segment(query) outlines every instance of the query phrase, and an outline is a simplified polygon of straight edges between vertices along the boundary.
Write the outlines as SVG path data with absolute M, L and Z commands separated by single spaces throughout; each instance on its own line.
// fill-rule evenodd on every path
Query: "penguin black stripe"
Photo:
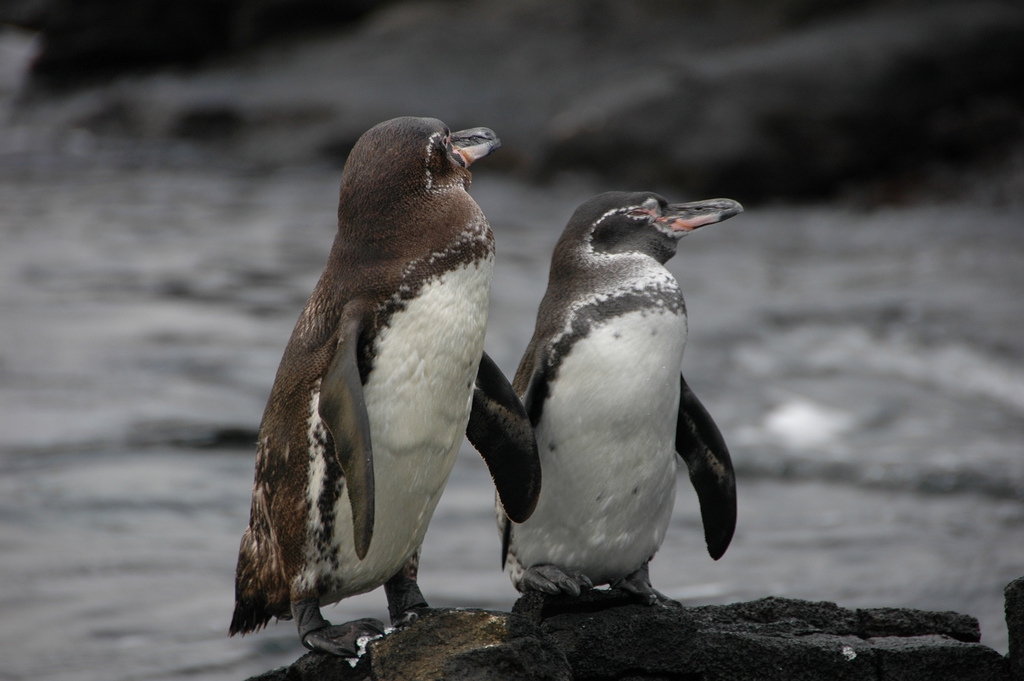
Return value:
M 557 377 L 558 368 L 577 342 L 587 337 L 593 328 L 600 326 L 617 317 L 621 317 L 633 312 L 643 313 L 653 309 L 679 315 L 686 315 L 685 304 L 681 295 L 676 291 L 653 287 L 634 291 L 624 292 L 602 300 L 593 301 L 574 310 L 569 325 L 570 330 L 551 344 L 549 367 L 550 379 Z
M 407 269 L 406 279 L 413 281 L 414 285 L 403 285 L 385 302 L 381 306 L 377 316 L 375 335 L 379 335 L 381 329 L 387 328 L 393 315 L 405 309 L 408 302 L 416 298 L 424 285 L 436 277 L 463 265 L 476 263 L 488 257 L 493 251 L 493 235 L 488 231 L 482 230 L 478 233 L 465 233 L 451 248 L 432 253 L 426 258 L 411 263 Z M 367 342 L 360 345 L 360 372 L 364 380 L 372 367 L 376 352 L 376 346 Z

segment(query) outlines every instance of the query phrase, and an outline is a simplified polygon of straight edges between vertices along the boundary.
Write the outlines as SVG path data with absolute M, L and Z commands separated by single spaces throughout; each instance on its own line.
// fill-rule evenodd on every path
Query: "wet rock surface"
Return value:
M 979 643 L 980 633 L 976 619 L 957 613 L 893 608 L 845 609 L 829 602 L 815 602 L 771 597 L 749 602 L 720 606 L 664 608 L 640 606 L 620 592 L 601 590 L 572 599 L 530 593 L 518 600 L 510 613 L 475 610 L 435 610 L 410 627 L 368 645 L 368 653 L 355 665 L 320 654 L 309 653 L 293 665 L 253 678 L 262 681 L 302 681 L 306 679 L 514 679 L 561 680 L 692 679 L 696 681 L 858 679 L 869 681 L 1018 681 L 1013 639 L 1008 658 Z M 1008 588 L 1007 617 L 1021 618 L 1020 579 Z

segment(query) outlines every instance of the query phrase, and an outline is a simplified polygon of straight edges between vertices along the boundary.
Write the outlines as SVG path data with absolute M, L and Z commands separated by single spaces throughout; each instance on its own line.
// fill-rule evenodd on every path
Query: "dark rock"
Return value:
M 946 3 L 930 6 L 869 12 L 692 61 L 644 82 L 610 82 L 560 113 L 551 127 L 543 165 L 548 171 L 570 168 L 598 169 L 605 174 L 626 175 L 641 185 L 669 180 L 699 195 L 727 194 L 742 199 L 826 195 L 847 182 L 917 170 L 926 162 L 956 163 L 998 152 L 1024 132 L 1024 10 L 1001 3 Z
M 345 660 L 320 653 L 310 652 L 289 666 L 269 671 L 254 677 L 250 677 L 249 681 L 368 681 L 373 678 L 370 671 L 369 658 L 365 656 L 359 660 L 355 666 L 351 665 Z
M 115 73 L 140 67 L 149 67 L 169 62 L 193 64 L 227 44 L 232 6 L 231 0 L 184 0 L 175 3 L 126 0 L 53 0 L 39 5 L 34 27 L 42 33 L 43 47 L 33 66 L 34 75 L 50 78 L 52 82 L 95 74 Z
M 964 681 L 1000 681 L 1009 679 L 1009 671 L 1004 660 L 990 648 L 976 644 L 968 644 L 950 640 L 942 636 L 917 636 L 908 638 L 892 637 L 870 640 L 880 679 L 898 679 L 902 681 L 934 681 L 946 679 Z
M 429 679 L 470 679 L 551 680 L 570 679 L 568 665 L 563 654 L 540 634 L 539 629 L 526 620 L 509 614 L 475 610 L 442 610 L 433 612 L 407 629 L 387 637 L 370 646 L 374 678 L 398 681 L 425 681 Z
M 1024 681 L 1024 576 L 1008 584 L 1005 590 L 1005 614 L 1009 636 L 1009 651 L 1007 656 L 1013 681 Z
M 682 607 L 648 607 L 637 604 L 629 596 L 614 590 L 595 590 L 576 599 L 530 594 L 518 599 L 511 614 L 478 610 L 434 610 L 410 627 L 373 642 L 355 667 L 337 658 L 311 652 L 293 665 L 256 677 L 261 681 L 303 681 L 314 679 L 333 681 L 460 679 L 600 681 L 646 679 L 709 681 L 814 681 L 826 679 L 882 681 L 1011 681 L 1009 660 L 980 643 L 977 621 L 962 614 L 890 608 L 847 610 L 833 603 L 771 598 L 722 606 Z
M 173 0 L 9 0 L 0 3 L 0 19 L 41 32 L 43 39 L 43 49 L 33 65 L 33 73 L 52 85 L 75 84 L 81 80 L 170 64 L 194 66 L 211 56 L 248 48 L 274 37 L 301 30 L 345 23 L 361 16 L 380 3 L 376 0 Z
M 430 611 L 411 626 L 370 643 L 367 652 L 354 667 L 344 660 L 319 653 L 308 653 L 291 666 L 271 671 L 254 678 L 260 681 L 430 681 L 434 680 L 465 681 L 570 681 L 572 677 L 564 654 L 527 619 L 504 612 L 438 609 Z
M 643 678 L 692 678 L 704 681 L 734 679 L 929 679 L 933 681 L 961 679 L 1008 679 L 1006 663 L 996 651 L 976 643 L 966 643 L 953 637 L 978 641 L 978 625 L 975 619 L 955 613 L 933 613 L 902 609 L 845 610 L 832 603 L 769 598 L 748 603 L 692 608 L 646 608 L 613 591 L 594 591 L 577 601 L 532 594 L 519 599 L 512 611 L 536 622 L 563 649 L 577 679 L 616 679 L 643 674 Z
M 972 617 L 954 612 L 931 612 L 897 608 L 857 609 L 858 621 L 857 635 L 863 638 L 892 637 L 910 637 L 936 634 L 946 636 L 967 643 L 978 643 L 981 639 L 981 633 L 978 621 Z

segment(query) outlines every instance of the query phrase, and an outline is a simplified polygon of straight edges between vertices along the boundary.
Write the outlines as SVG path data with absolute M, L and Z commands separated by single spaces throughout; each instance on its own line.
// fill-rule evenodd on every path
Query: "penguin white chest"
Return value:
M 630 573 L 653 555 L 664 539 L 675 497 L 675 430 L 680 392 L 679 370 L 686 338 L 686 317 L 661 308 L 626 313 L 601 324 L 572 346 L 552 382 L 536 432 L 544 478 L 540 501 L 532 519 L 513 529 L 513 551 L 523 566 L 548 563 L 580 570 L 597 583 L 611 582 Z
M 487 315 L 492 263 L 488 260 L 450 271 L 424 285 L 418 294 L 392 315 L 389 325 L 381 333 L 377 341 L 374 368 L 363 391 L 370 417 L 374 450 L 380 445 L 396 455 L 403 452 L 422 454 L 435 450 L 445 453 L 461 442 L 468 417 L 473 386 L 482 352 Z
M 334 504 L 333 554 L 332 566 L 317 557 L 309 564 L 310 576 L 329 574 L 333 586 L 324 603 L 374 588 L 397 572 L 421 543 L 453 466 L 469 419 L 474 382 L 483 350 L 493 260 L 489 258 L 450 271 L 424 284 L 391 318 L 376 340 L 373 368 L 362 390 L 369 420 L 375 480 L 375 521 L 369 551 L 362 561 L 354 555 L 351 509 L 346 489 Z M 319 493 L 315 464 L 310 475 L 310 495 Z M 318 515 L 315 502 L 311 506 L 313 516 Z

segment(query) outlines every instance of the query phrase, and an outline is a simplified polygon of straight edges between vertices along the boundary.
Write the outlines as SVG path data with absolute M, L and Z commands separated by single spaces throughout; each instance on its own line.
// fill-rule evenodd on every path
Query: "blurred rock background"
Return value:
M 966 169 L 993 169 L 1017 161 L 1024 125 L 1024 11 L 1016 2 L 740 0 L 608 2 L 597 0 L 502 2 L 495 0 L 417 2 L 244 0 L 165 2 L 159 0 L 3 0 L 0 20 L 38 33 L 37 51 L 15 121 L 51 123 L 50 135 L 86 135 L 98 149 L 116 151 L 125 138 L 151 146 L 195 145 L 207 153 L 211 145 L 240 162 L 272 166 L 328 159 L 341 164 L 354 139 L 377 120 L 412 111 L 430 112 L 455 125 L 483 119 L 502 131 L 506 151 L 497 163 L 525 177 L 542 180 L 563 171 L 581 171 L 632 184 L 668 184 L 699 195 L 730 193 L 748 201 L 828 198 L 853 192 L 874 203 L 929 189 L 942 193 Z

